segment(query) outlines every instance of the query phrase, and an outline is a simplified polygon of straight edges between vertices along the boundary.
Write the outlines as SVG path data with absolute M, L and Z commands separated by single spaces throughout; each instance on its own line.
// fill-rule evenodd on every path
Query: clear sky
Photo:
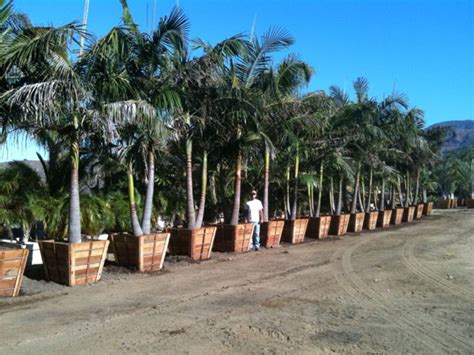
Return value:
M 364 76 L 370 81 L 370 95 L 381 98 L 392 92 L 393 88 L 408 95 L 411 105 L 422 108 L 428 125 L 441 121 L 474 119 L 474 0 L 199 0 L 179 0 L 179 6 L 185 10 L 192 23 L 191 38 L 199 37 L 213 43 L 237 33 L 250 33 L 255 18 L 255 31 L 258 36 L 272 25 L 286 28 L 295 38 L 296 42 L 289 52 L 297 53 L 314 67 L 316 73 L 308 89 L 312 90 L 327 89 L 331 85 L 337 85 L 350 90 L 352 81 L 359 76 Z M 84 0 L 14 0 L 16 9 L 27 14 L 35 24 L 48 25 L 61 25 L 71 21 L 81 21 L 83 12 Z M 119 0 L 90 0 L 89 20 L 88 29 L 98 37 L 120 21 L 121 9 Z M 151 27 L 154 0 L 128 0 L 135 21 L 146 31 L 148 5 L 148 28 Z M 35 158 L 36 147 L 24 142 L 20 146 L 8 144 L 8 156 L 0 151 L 0 160 Z M 156 0 L 155 24 L 177 4 L 177 0 Z

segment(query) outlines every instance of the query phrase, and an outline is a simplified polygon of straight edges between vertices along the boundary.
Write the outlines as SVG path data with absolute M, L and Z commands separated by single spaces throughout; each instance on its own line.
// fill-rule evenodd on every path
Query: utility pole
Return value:
M 155 24 L 155 20 L 156 4 L 156 0 L 154 0 L 153 6 L 152 19 L 152 23 L 151 32 L 155 31 L 154 30 Z
M 147 0 L 146 7 L 146 32 L 149 33 L 149 22 L 148 24 L 149 16 L 149 3 Z
M 84 7 L 83 17 L 82 24 L 82 31 L 84 31 L 85 32 L 81 34 L 80 44 L 79 55 L 81 56 L 83 52 L 84 46 L 85 37 L 85 33 L 87 26 L 88 15 L 89 9 L 89 0 L 85 0 Z

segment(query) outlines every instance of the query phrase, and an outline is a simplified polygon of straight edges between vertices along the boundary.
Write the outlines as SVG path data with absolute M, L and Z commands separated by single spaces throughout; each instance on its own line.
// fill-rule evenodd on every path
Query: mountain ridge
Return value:
M 471 146 L 474 146 L 474 120 L 454 120 L 439 122 L 428 127 L 428 128 L 443 127 L 450 127 L 453 131 L 454 135 L 447 138 L 442 148 L 443 151 L 451 151 Z

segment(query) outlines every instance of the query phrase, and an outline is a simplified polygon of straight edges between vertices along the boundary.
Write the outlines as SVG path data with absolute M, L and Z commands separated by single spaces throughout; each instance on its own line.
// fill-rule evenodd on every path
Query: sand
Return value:
M 453 210 L 435 210 L 434 215 L 400 227 L 348 235 L 339 239 L 319 241 L 238 255 L 218 253 L 208 262 L 195 263 L 186 258 L 169 258 L 162 272 L 139 274 L 111 265 L 106 266 L 102 281 L 94 285 L 70 288 L 29 278 L 25 279 L 21 297 L 0 300 L 1 353 L 185 353 L 282 353 L 373 352 L 474 353 L 474 210 Z

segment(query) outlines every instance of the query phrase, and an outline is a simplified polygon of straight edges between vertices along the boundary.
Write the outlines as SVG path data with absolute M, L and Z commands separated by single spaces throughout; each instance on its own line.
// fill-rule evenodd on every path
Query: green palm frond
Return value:
M 13 7 L 13 1 L 11 0 L 7 1 L 3 0 L 0 0 L 0 26 L 2 26 L 8 19 L 12 13 Z

